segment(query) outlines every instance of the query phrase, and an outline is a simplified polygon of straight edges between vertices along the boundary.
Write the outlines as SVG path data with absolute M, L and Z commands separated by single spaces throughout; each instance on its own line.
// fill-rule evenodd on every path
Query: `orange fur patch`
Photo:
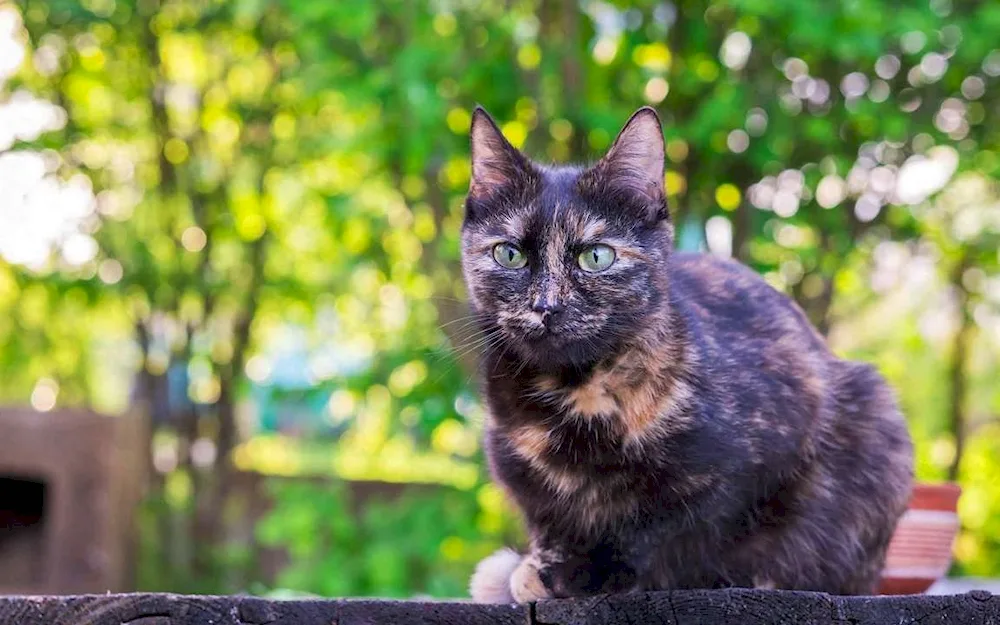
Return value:
M 563 402 L 566 407 L 582 417 L 613 416 L 618 412 L 618 405 L 613 394 L 609 390 L 615 382 L 610 371 L 600 371 L 595 373 L 587 383 L 573 390 L 566 395 Z
M 619 420 L 623 426 L 626 444 L 639 442 L 648 434 L 655 431 L 660 433 L 678 427 L 682 408 L 693 395 L 692 391 L 686 383 L 678 380 L 666 380 L 654 373 L 644 373 L 637 384 L 634 379 L 637 371 L 650 372 L 658 370 L 658 360 L 665 357 L 639 348 L 626 354 L 608 368 L 598 370 L 581 386 L 563 392 L 551 378 L 543 378 L 536 382 L 536 389 L 548 395 L 559 395 L 563 406 L 582 419 L 600 417 Z
M 585 484 L 582 477 L 562 470 L 554 468 L 544 461 L 544 455 L 549 446 L 549 431 L 539 425 L 520 426 L 507 435 L 517 454 L 530 463 L 533 468 L 540 473 L 547 484 L 561 495 L 565 496 L 577 491 Z
M 537 459 L 547 450 L 549 442 L 549 432 L 541 426 L 531 425 L 519 427 L 508 434 L 508 438 L 514 446 L 516 451 L 525 459 L 531 461 Z

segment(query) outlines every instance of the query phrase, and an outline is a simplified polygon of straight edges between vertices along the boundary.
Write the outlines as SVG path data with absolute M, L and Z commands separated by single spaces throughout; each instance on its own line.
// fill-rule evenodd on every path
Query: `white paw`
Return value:
M 473 601 L 477 603 L 512 603 L 516 600 L 512 594 L 512 577 L 522 560 L 522 556 L 510 549 L 505 548 L 498 551 L 482 560 L 477 566 L 470 580 L 470 594 Z
M 551 598 L 551 595 L 540 578 L 537 559 L 531 555 L 522 559 L 510 578 L 510 592 L 516 602 L 521 604 Z

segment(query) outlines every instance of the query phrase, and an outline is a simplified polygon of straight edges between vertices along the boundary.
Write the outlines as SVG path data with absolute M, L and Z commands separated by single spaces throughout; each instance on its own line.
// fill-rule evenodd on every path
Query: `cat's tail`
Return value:
M 469 588 L 473 602 L 478 603 L 502 604 L 515 602 L 511 589 L 510 581 L 512 576 L 522 559 L 522 555 L 508 548 L 503 548 L 482 560 L 477 566 L 471 578 Z

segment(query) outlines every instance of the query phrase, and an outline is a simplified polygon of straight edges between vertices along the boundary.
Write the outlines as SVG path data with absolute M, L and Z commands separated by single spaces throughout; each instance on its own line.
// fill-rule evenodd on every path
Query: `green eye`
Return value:
M 579 255 L 578 260 L 580 267 L 587 272 L 597 272 L 605 270 L 613 264 L 616 258 L 614 249 L 606 245 L 598 244 L 587 248 Z
M 497 263 L 506 268 L 511 269 L 519 269 L 525 267 L 527 263 L 527 259 L 523 252 L 516 247 L 508 243 L 499 243 L 493 249 L 493 256 Z

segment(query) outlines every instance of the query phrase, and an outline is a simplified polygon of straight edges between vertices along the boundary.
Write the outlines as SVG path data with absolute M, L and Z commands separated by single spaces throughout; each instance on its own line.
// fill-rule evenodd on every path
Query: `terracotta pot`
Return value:
M 900 521 L 890 544 L 879 590 L 880 594 L 919 594 L 924 592 L 938 580 L 945 576 L 952 563 L 954 542 L 960 526 L 957 514 L 957 504 L 961 491 L 960 487 L 953 483 L 932 484 L 928 483 L 916 483 L 909 506 Z

